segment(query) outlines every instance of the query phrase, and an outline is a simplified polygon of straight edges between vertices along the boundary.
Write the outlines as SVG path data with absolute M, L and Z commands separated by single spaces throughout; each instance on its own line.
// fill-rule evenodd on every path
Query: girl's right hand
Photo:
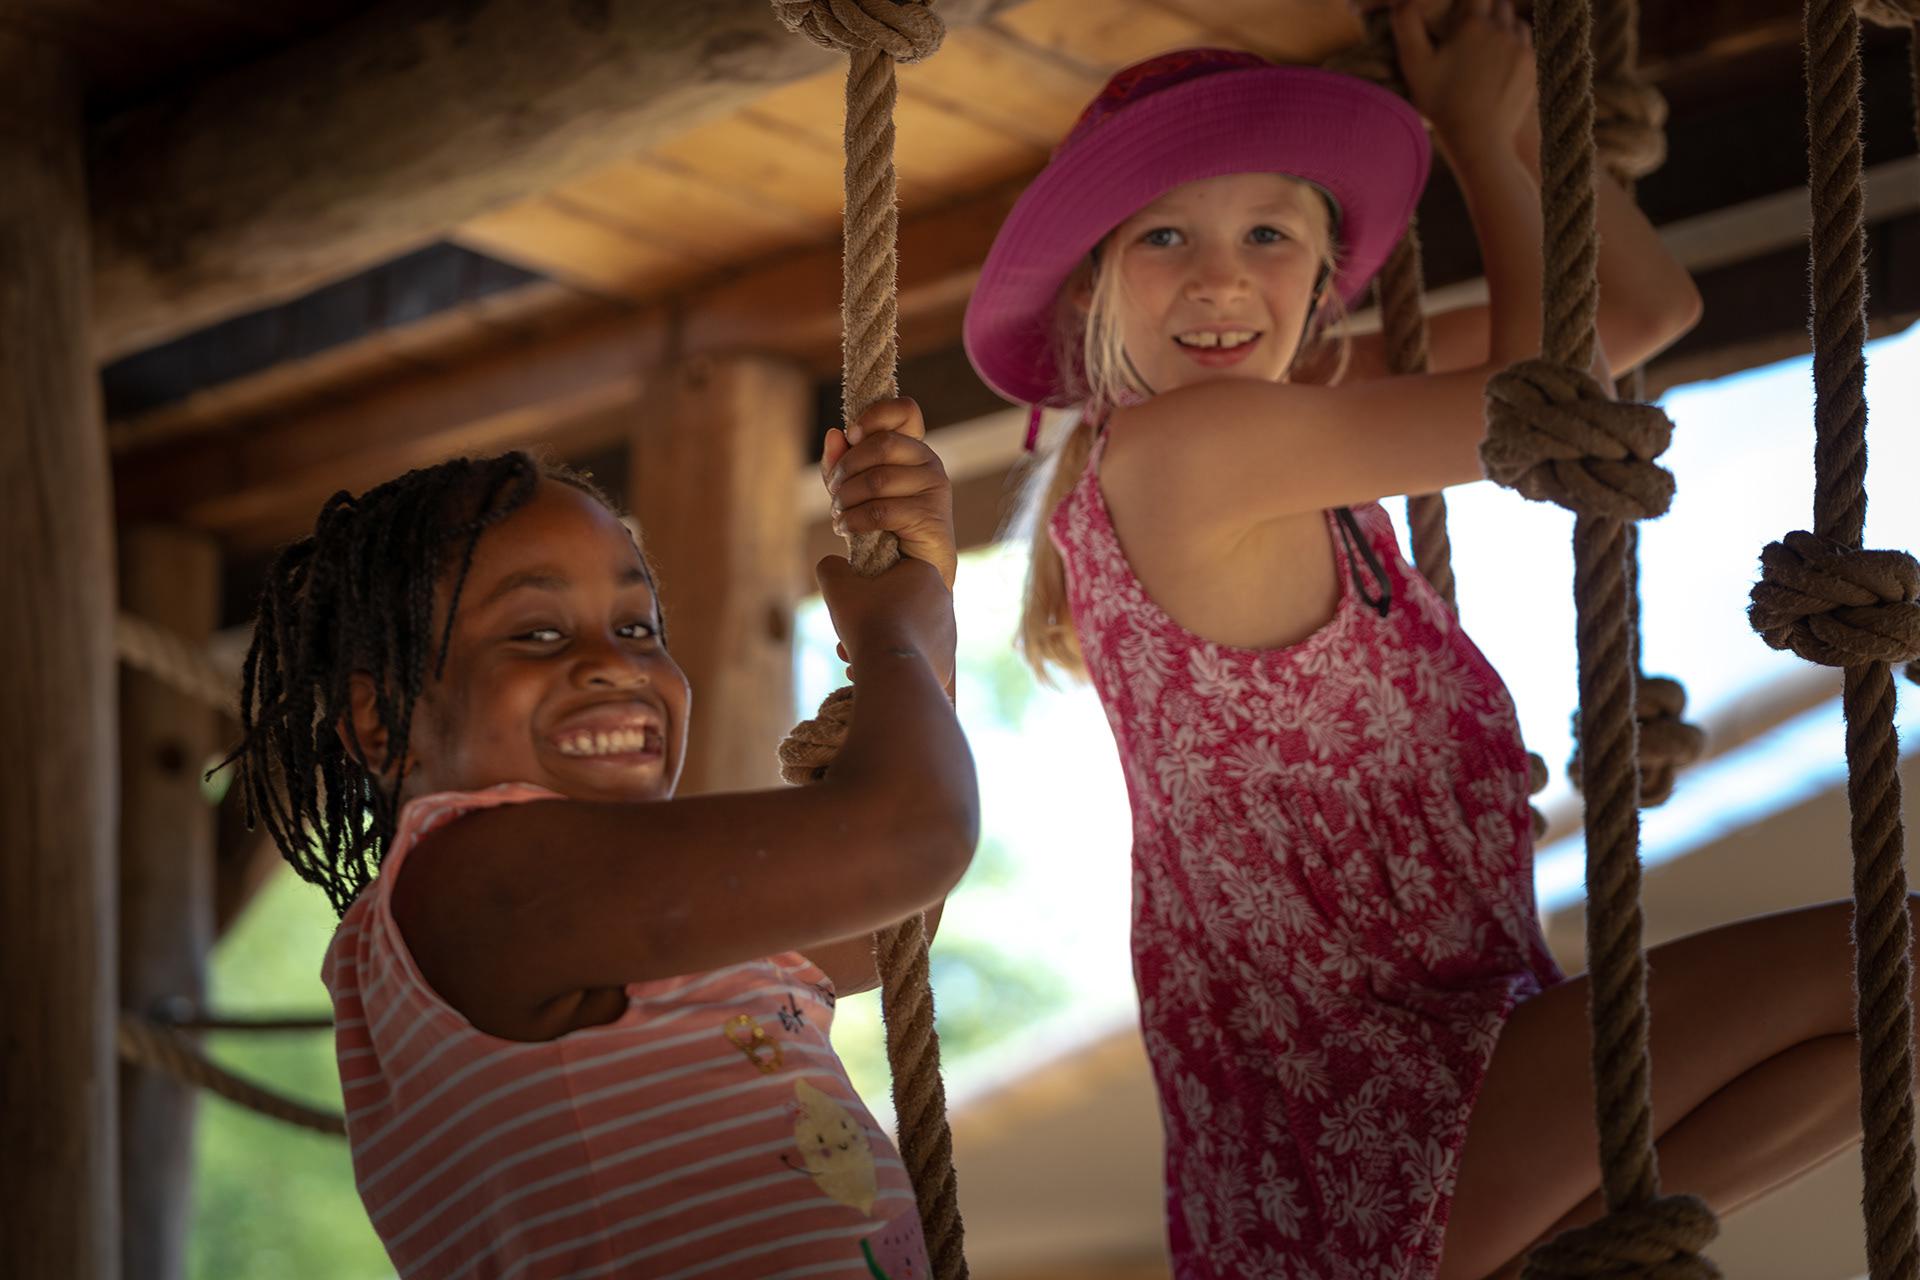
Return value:
M 864 662 L 884 657 L 887 652 L 915 652 L 927 661 L 943 686 L 950 684 L 954 675 L 956 635 L 952 596 L 937 569 L 923 560 L 905 557 L 877 577 L 867 578 L 855 573 L 848 559 L 830 555 L 818 563 L 815 573 L 847 659 L 856 674 Z
M 1448 29 L 1438 37 L 1430 33 L 1418 2 L 1395 0 L 1392 9 L 1394 38 L 1411 102 L 1430 121 L 1443 148 L 1454 154 L 1480 144 L 1510 150 L 1538 107 L 1531 27 L 1515 15 L 1512 0 L 1457 0 Z

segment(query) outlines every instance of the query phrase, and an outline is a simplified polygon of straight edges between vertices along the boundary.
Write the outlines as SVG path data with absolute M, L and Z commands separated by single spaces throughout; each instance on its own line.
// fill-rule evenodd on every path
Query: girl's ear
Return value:
M 387 729 L 378 712 L 376 687 L 370 674 L 356 671 L 349 675 L 349 705 L 336 722 L 336 732 L 349 757 L 359 762 L 373 774 L 382 775 L 390 772 L 387 757 L 389 739 Z
M 1070 290 L 1070 302 L 1077 314 L 1084 319 L 1091 313 L 1094 291 L 1092 273 L 1086 273 L 1077 278 Z

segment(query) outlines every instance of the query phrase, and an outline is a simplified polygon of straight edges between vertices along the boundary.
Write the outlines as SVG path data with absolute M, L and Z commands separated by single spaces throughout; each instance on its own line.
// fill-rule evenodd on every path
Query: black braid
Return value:
M 526 503 L 543 477 L 578 488 L 613 510 L 605 496 L 584 475 L 514 452 L 488 458 L 453 460 L 407 473 L 356 498 L 343 491 L 324 504 L 311 535 L 285 548 L 273 566 L 262 594 L 241 682 L 242 743 L 224 763 L 238 765 L 249 825 L 262 824 L 298 875 L 322 888 L 341 914 L 370 881 L 393 838 L 415 707 L 428 679 L 441 675 L 462 590 L 481 535 Z M 388 737 L 387 759 L 403 762 L 390 783 L 377 784 L 351 716 L 351 675 L 359 671 L 373 677 L 376 714 Z M 450 569 L 453 574 L 445 625 L 432 635 L 436 587 Z M 345 723 L 352 746 L 343 745 L 334 726 Z

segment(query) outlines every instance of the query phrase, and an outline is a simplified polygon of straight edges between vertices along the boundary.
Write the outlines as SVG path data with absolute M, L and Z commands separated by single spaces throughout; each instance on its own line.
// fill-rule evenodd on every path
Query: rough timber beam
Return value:
M 796 359 L 824 374 L 840 365 L 840 252 L 838 244 L 785 257 L 672 300 L 452 368 L 373 387 L 298 415 L 243 424 L 183 441 L 142 446 L 137 431 L 122 433 L 115 456 L 115 494 L 122 520 L 171 520 L 245 546 L 267 544 L 297 534 L 328 494 L 341 488 L 359 489 L 405 469 L 463 450 L 484 450 L 555 439 L 560 426 L 631 409 L 651 372 L 672 359 L 752 351 Z M 904 351 L 949 344 L 987 247 L 1016 193 L 1011 186 L 902 223 L 899 303 Z
M 484 0 L 381 4 L 322 36 L 103 122 L 91 142 L 90 163 L 94 202 L 94 329 L 98 353 L 109 359 L 302 291 L 420 245 L 478 213 L 605 165 L 834 63 L 834 55 L 782 29 L 766 0 Z M 943 0 L 940 12 L 950 27 L 982 21 L 1015 0 Z

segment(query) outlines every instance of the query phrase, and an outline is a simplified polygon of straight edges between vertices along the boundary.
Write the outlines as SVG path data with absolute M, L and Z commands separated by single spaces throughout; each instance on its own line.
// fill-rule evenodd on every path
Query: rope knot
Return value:
M 1489 381 L 1486 392 L 1489 431 L 1480 452 L 1489 477 L 1531 499 L 1554 502 L 1582 515 L 1630 520 L 1656 517 L 1667 510 L 1674 492 L 1673 476 L 1653 462 L 1667 447 L 1673 426 L 1663 411 L 1652 405 L 1615 401 L 1589 373 L 1543 359 L 1531 359 L 1511 365 Z
M 1861 19 L 1886 27 L 1920 26 L 1920 0 L 1855 0 L 1855 9 Z
M 799 723 L 782 743 L 778 752 L 783 780 L 792 785 L 807 785 L 822 779 L 845 740 L 851 724 L 854 694 L 851 685 L 836 689 L 824 699 L 815 718 Z
M 1718 1280 L 1721 1274 L 1717 1266 L 1698 1252 L 1718 1235 L 1718 1223 L 1709 1207 L 1696 1196 L 1662 1196 L 1648 1203 L 1614 1210 L 1595 1223 L 1566 1231 L 1528 1254 L 1523 1273 L 1524 1280 Z
M 1687 698 L 1684 686 L 1675 680 L 1663 677 L 1640 678 L 1636 688 L 1641 805 L 1654 806 L 1664 803 L 1672 794 L 1677 773 L 1699 760 L 1705 753 L 1706 733 L 1684 719 Z
M 1920 659 L 1920 563 L 1905 552 L 1854 549 L 1805 531 L 1794 531 L 1763 549 L 1761 579 L 1751 590 L 1750 623 L 1772 648 L 1790 650 L 1809 661 L 1830 667 Z
M 902 63 L 918 62 L 937 51 L 945 34 L 945 24 L 925 0 L 771 0 L 777 16 L 786 28 L 825 48 L 853 53 L 875 48 Z
M 1697 762 L 1705 753 L 1706 733 L 1684 719 L 1687 697 L 1683 684 L 1670 678 L 1639 676 L 1636 681 L 1635 716 L 1637 727 L 1637 758 L 1640 780 L 1639 801 L 1642 808 L 1659 806 L 1671 797 L 1679 771 Z M 1582 757 L 1577 745 L 1567 768 L 1578 787 L 1582 778 Z M 1573 715 L 1573 737 L 1578 745 L 1580 736 L 1578 709 Z
M 1668 102 L 1656 88 L 1632 75 L 1599 79 L 1595 83 L 1595 143 L 1600 161 L 1616 174 L 1635 180 L 1654 172 L 1664 163 L 1667 151 L 1665 128 L 1668 117 Z

